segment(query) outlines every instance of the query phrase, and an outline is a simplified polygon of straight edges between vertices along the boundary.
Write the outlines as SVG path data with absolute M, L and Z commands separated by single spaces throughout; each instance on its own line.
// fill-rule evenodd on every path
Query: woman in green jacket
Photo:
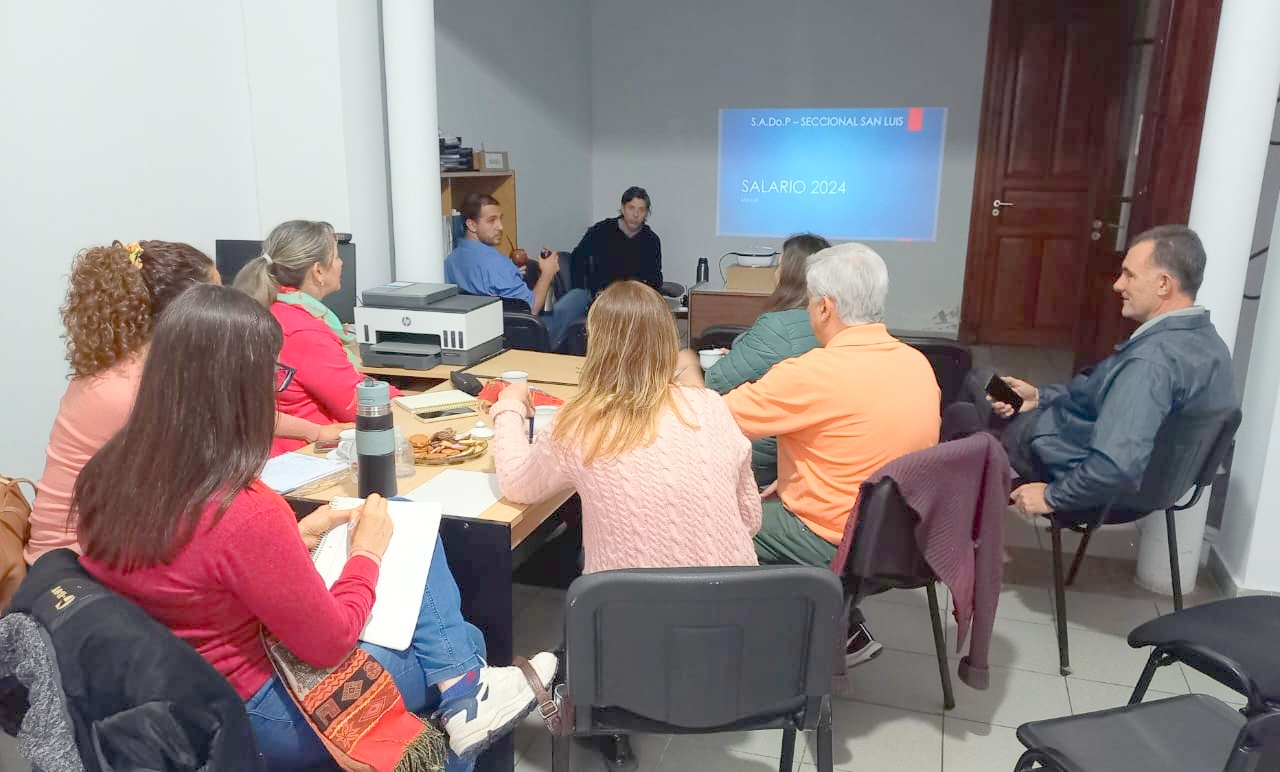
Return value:
M 777 285 L 768 302 L 767 309 L 720 360 L 704 374 L 706 386 L 723 394 L 744 383 L 757 381 L 777 362 L 802 354 L 819 345 L 810 326 L 806 308 L 808 296 L 805 274 L 809 256 L 830 246 L 826 240 L 813 234 L 806 233 L 790 237 L 785 243 L 776 273 Z M 752 442 L 752 467 L 758 484 L 763 487 L 777 479 L 777 438 L 769 437 Z

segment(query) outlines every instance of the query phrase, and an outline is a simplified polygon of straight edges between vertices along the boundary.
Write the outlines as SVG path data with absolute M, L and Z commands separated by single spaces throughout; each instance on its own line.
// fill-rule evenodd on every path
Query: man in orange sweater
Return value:
M 724 396 L 741 430 L 751 439 L 777 435 L 779 454 L 778 481 L 764 491 L 763 522 L 754 540 L 760 562 L 827 566 L 833 558 L 850 516 L 855 516 L 860 485 L 877 470 L 900 456 L 937 444 L 940 428 L 940 387 L 925 356 L 888 333 L 882 318 L 889 277 L 883 259 L 865 244 L 845 243 L 821 251 L 810 257 L 806 275 L 809 295 L 808 314 L 820 347 L 775 365 L 758 381 L 742 385 Z M 881 649 L 855 615 L 847 660 L 850 666 L 867 661 Z M 700 381 L 696 357 L 685 351 L 681 357 L 681 380 Z

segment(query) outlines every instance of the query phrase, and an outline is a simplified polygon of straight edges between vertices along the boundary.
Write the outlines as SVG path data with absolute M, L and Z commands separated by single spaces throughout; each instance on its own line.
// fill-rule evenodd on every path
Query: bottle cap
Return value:
M 367 379 L 356 386 L 358 405 L 374 407 L 389 404 L 390 398 L 389 383 L 371 379 Z

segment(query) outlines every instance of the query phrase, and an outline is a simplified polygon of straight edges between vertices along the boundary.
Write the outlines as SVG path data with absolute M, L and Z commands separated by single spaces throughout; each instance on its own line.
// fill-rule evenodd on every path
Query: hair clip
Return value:
M 128 251 L 128 260 L 133 267 L 138 269 L 142 268 L 141 256 L 143 252 L 143 248 L 139 242 L 132 242 L 125 245 L 125 247 Z

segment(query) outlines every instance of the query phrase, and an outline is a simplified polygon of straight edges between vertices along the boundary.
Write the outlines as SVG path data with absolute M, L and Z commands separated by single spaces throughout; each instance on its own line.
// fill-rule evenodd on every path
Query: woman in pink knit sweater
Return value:
M 666 303 L 652 288 L 633 280 L 613 284 L 598 296 L 587 317 L 589 347 L 580 378 L 580 390 L 529 444 L 525 427 L 532 408 L 526 384 L 515 384 L 503 390 L 490 412 L 495 427 L 494 454 L 502 494 L 513 501 L 533 502 L 572 485 L 582 497 L 585 572 L 625 568 L 757 565 L 752 539 L 761 522 L 761 503 L 750 465 L 750 445 L 717 393 L 675 383 L 678 335 Z

